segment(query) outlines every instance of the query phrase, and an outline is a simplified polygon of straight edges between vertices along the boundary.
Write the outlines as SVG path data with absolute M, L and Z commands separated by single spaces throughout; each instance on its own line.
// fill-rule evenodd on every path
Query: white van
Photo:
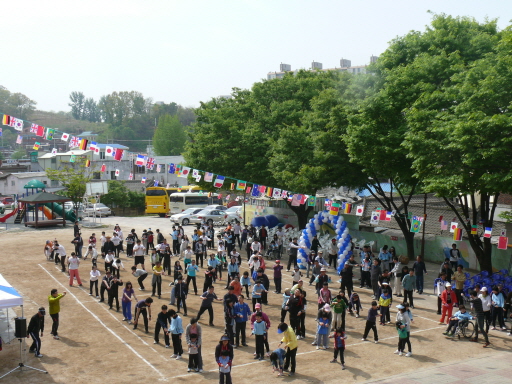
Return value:
M 189 208 L 204 208 L 210 204 L 213 204 L 213 199 L 218 200 L 217 198 L 218 194 L 212 194 L 212 197 L 209 198 L 207 193 L 203 193 L 201 196 L 198 192 L 178 192 L 176 193 L 172 193 L 169 198 L 170 201 L 169 206 L 169 215 L 180 213 L 184 211 Z

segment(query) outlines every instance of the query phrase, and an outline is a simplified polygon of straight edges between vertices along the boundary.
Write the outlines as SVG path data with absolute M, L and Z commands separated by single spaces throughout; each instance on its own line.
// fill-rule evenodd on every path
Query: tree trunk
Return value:
M 415 261 L 414 242 L 415 233 L 410 231 L 410 230 L 407 224 L 407 218 L 403 218 L 399 217 L 401 218 L 396 218 L 396 220 L 401 230 L 404 237 L 404 239 L 406 243 L 407 252 L 407 256 L 410 260 Z
M 287 202 L 287 203 L 289 207 L 296 215 L 297 216 L 299 229 L 303 229 L 306 227 L 308 220 L 309 213 L 312 211 L 313 207 L 309 206 L 306 207 L 306 204 L 305 204 L 298 206 L 292 206 L 290 202 Z

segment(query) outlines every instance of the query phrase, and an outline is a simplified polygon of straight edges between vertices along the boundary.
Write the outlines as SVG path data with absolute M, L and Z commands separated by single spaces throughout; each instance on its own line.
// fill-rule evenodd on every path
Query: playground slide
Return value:
M 43 210 L 43 212 L 47 219 L 52 220 L 56 217 L 55 216 L 50 209 L 45 206 L 39 207 L 39 208 L 42 212 Z
M 5 222 L 5 221 L 16 214 L 17 214 L 18 210 L 18 208 L 15 208 L 12 212 L 0 218 L 0 222 L 6 223 Z
M 59 204 L 45 203 L 44 206 L 48 207 L 51 211 L 53 208 L 54 213 L 58 215 L 63 216 L 63 209 L 61 205 Z M 64 211 L 65 216 L 66 220 L 74 222 L 77 221 L 75 214 L 73 211 Z

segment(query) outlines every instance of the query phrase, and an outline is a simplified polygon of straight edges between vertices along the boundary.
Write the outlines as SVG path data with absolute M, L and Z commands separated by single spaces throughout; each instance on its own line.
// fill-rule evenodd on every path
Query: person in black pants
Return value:
M 376 319 L 378 315 L 377 303 L 376 301 L 372 301 L 371 305 L 372 305 L 370 309 L 368 310 L 368 314 L 365 329 L 362 340 L 365 341 L 367 340 L 367 336 L 371 328 L 373 330 L 375 343 L 378 343 L 378 336 L 376 324 Z
M 206 252 L 206 245 L 202 243 L 204 243 L 203 239 L 200 238 L 197 242 L 194 250 L 196 258 L 196 265 L 200 266 L 199 265 L 199 261 L 202 269 L 203 268 L 204 256 Z
M 287 271 L 290 271 L 290 268 L 292 264 L 293 263 L 295 267 L 297 264 L 297 258 L 298 250 L 300 247 L 297 242 L 297 238 L 293 238 L 292 242 L 289 245 L 289 258 L 287 266 Z
M 175 286 L 175 294 L 177 310 L 177 313 L 180 313 L 180 306 L 183 306 L 184 314 L 186 316 L 187 316 L 187 312 L 186 299 L 188 293 L 187 286 L 185 282 L 183 282 L 183 277 L 180 273 L 180 275 L 178 275 L 178 281 L 176 285 Z
M 137 269 L 136 266 L 132 266 L 131 268 L 132 274 L 135 278 L 136 277 L 141 291 L 142 290 L 146 289 L 144 287 L 143 281 L 147 278 L 148 274 L 147 271 L 146 271 L 142 269 Z
M 163 329 L 164 333 L 164 339 L 166 347 L 170 347 L 170 342 L 168 326 L 169 317 L 167 311 L 168 313 L 168 308 L 166 305 L 162 305 L 161 310 L 157 317 L 157 320 L 155 326 L 154 343 L 157 344 L 159 343 L 159 338 L 160 330 Z
M 38 311 L 31 319 L 28 326 L 27 331 L 27 338 L 30 337 L 34 340 L 28 351 L 34 353 L 36 357 L 44 357 L 40 353 L 41 346 L 41 342 L 40 337 L 43 337 L 44 325 L 45 307 L 40 307 Z M 40 332 L 40 336 L 39 336 L 39 332 Z
M 118 313 L 120 308 L 119 305 L 118 288 L 123 285 L 123 284 L 122 280 L 114 276 L 111 285 L 111 287 L 108 293 L 108 300 L 109 308 L 112 309 L 114 300 L 116 301 L 116 309 Z
M 209 291 L 204 292 L 200 297 L 202 300 L 201 306 L 199 311 L 197 315 L 197 320 L 199 321 L 201 315 L 207 310 L 208 310 L 210 319 L 209 324 L 211 326 L 215 325 L 213 324 L 214 314 L 212 304 L 213 300 L 222 301 L 222 299 L 219 299 L 214 292 L 214 287 L 210 286 L 208 290 Z
M 104 302 L 104 295 L 106 289 L 108 293 L 108 295 L 110 295 L 110 291 L 113 278 L 111 273 L 110 270 L 108 270 L 102 280 L 102 282 L 100 290 L 100 301 L 98 302 Z
M 151 304 L 153 303 L 153 299 L 150 297 L 143 300 L 141 300 L 136 304 L 135 309 L 134 321 L 133 322 L 134 326 L 133 330 L 137 329 L 138 322 L 140 314 L 141 315 L 142 315 L 144 320 L 145 332 L 148 333 L 149 331 L 148 326 L 149 328 L 148 315 L 149 313 L 149 320 L 151 320 Z
M 288 372 L 288 367 L 291 367 L 289 376 L 293 376 L 295 374 L 296 364 L 296 356 L 298 347 L 294 332 L 286 323 L 281 323 L 278 327 L 278 333 L 284 336 L 278 346 L 279 349 L 283 343 L 285 343 L 286 349 L 285 361 L 283 369 L 286 372 Z

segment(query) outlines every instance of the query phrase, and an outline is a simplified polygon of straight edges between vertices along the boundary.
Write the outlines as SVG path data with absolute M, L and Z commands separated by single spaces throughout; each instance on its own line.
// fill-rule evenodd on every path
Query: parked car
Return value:
M 209 205 L 205 207 L 202 209 L 207 210 L 213 210 L 211 209 L 220 210 L 227 210 L 227 207 L 226 207 L 222 205 Z
M 190 222 L 190 216 L 191 216 L 198 213 L 203 210 L 205 209 L 203 208 L 189 208 L 184 211 L 180 213 L 172 215 L 169 220 L 173 223 L 184 225 L 188 225 Z
M 228 218 L 225 220 L 230 223 L 236 221 L 243 222 L 243 207 L 241 206 L 233 206 L 224 211 L 224 213 L 228 214 Z
M 114 214 L 110 208 L 104 204 L 100 203 L 95 203 L 97 204 L 90 204 L 84 209 L 84 213 L 87 214 L 91 214 L 96 213 L 96 215 L 106 216 L 107 217 Z
M 224 211 L 216 209 L 204 209 L 196 214 L 190 216 L 190 223 L 199 224 L 204 221 L 209 225 L 215 222 L 224 222 L 227 220 L 228 216 Z
M 6 206 L 11 205 L 15 203 L 15 201 L 13 197 L 5 197 L 1 200 L 1 204 L 2 203 Z
M 73 210 L 74 212 L 74 203 L 72 202 L 65 202 L 64 205 L 65 210 L 68 211 Z M 83 205 L 84 204 L 80 203 L 78 205 L 78 210 L 79 212 L 83 211 Z

